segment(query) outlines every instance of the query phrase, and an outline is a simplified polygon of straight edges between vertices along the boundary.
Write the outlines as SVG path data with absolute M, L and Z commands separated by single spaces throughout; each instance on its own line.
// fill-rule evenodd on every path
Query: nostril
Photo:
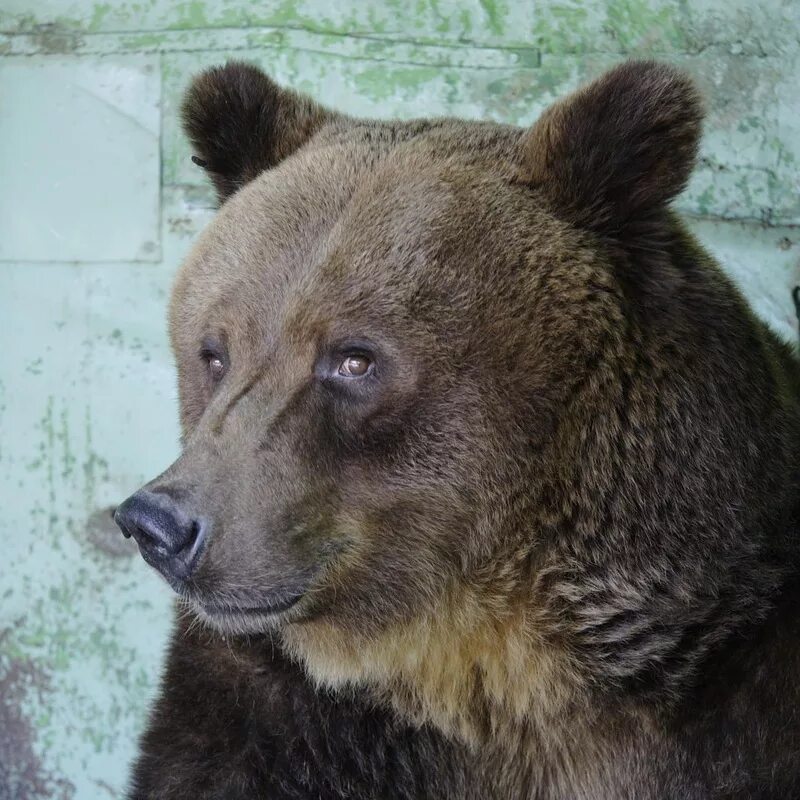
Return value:
M 194 543 L 200 534 L 200 526 L 199 521 L 193 520 L 191 524 L 190 533 L 190 537 L 189 542 Z
M 175 555 L 179 557 L 183 557 L 189 554 L 195 547 L 201 534 L 201 528 L 200 523 L 196 520 L 192 520 L 186 527 L 184 534 L 181 538 L 181 542 Z
M 119 506 L 111 512 L 112 519 L 119 528 L 125 538 L 131 538 L 132 533 L 129 527 L 129 524 L 123 511 L 123 506 Z
M 182 563 L 190 574 L 194 569 L 200 558 L 201 553 L 204 548 L 207 533 L 209 525 L 206 520 L 201 519 L 192 521 L 190 527 L 190 534 L 184 547 L 176 556 Z
M 149 548 L 155 547 L 163 549 L 164 545 L 164 535 L 160 528 L 156 526 L 152 517 L 136 503 L 128 505 L 127 501 L 114 513 L 114 520 L 126 538 L 132 538 L 141 546 Z

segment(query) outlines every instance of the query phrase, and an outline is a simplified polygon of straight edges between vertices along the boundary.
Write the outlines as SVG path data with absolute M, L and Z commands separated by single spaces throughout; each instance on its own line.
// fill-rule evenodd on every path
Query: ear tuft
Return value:
M 333 115 L 310 99 L 279 86 L 255 66 L 240 62 L 230 62 L 223 66 L 210 68 L 196 77 L 186 92 L 182 107 L 183 128 L 196 151 L 192 161 L 207 170 L 214 183 L 221 202 L 264 170 L 274 166 L 304 144 Z
M 557 211 L 579 226 L 605 233 L 613 234 L 661 209 L 684 188 L 693 168 L 703 115 L 699 95 L 690 79 L 673 68 L 652 62 L 627 62 L 548 109 L 526 134 L 523 146 L 524 181 L 541 189 L 556 206 Z

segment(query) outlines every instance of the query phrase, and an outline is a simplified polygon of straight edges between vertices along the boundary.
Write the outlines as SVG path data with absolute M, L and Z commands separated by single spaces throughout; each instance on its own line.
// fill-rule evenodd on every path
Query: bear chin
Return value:
M 181 597 L 179 604 L 183 613 L 190 615 L 203 625 L 224 635 L 255 635 L 276 630 L 291 619 L 303 613 L 298 609 L 305 595 L 304 592 L 277 593 L 255 604 L 242 605 L 197 597 Z

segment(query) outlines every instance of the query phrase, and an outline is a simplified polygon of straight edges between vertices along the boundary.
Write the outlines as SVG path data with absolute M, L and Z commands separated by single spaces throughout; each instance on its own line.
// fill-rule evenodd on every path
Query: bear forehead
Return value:
M 533 243 L 543 259 L 580 244 L 568 241 L 569 229 L 550 215 L 528 188 L 514 183 L 519 130 L 496 124 L 446 121 L 419 130 L 420 122 L 365 126 L 369 136 L 358 128 L 323 135 L 290 158 L 251 181 L 225 203 L 185 263 L 176 295 L 204 298 L 207 305 L 252 307 L 261 316 L 277 313 L 290 297 L 295 305 L 304 296 L 314 303 L 350 301 L 376 294 L 401 302 L 420 299 L 420 292 L 460 295 L 471 280 L 480 292 L 504 280 L 503 264 L 514 266 Z

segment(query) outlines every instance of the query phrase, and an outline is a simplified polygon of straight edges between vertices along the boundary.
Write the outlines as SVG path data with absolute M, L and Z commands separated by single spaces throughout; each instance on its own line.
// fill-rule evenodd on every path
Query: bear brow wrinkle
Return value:
M 259 381 L 263 377 L 267 374 L 268 368 L 268 362 L 261 362 L 246 378 L 240 387 L 237 389 L 216 418 L 211 427 L 214 434 L 218 436 L 221 432 L 223 423 L 231 411 L 235 406 Z

